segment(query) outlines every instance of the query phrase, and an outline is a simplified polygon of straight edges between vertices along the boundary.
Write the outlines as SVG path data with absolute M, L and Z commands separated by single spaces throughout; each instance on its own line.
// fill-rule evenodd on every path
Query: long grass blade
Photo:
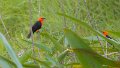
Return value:
M 84 42 L 82 38 L 81 38 L 73 32 L 71 30 L 65 29 L 65 35 L 67 38 L 69 43 L 73 49 L 73 50 L 76 54 L 79 60 L 83 66 L 85 68 L 102 68 L 104 64 L 105 65 L 116 67 L 120 67 L 120 62 L 110 60 L 103 57 L 98 54 L 91 49 L 88 44 Z
M 8 53 L 17 66 L 19 68 L 23 68 L 22 64 L 21 64 L 16 55 L 10 44 L 9 44 L 4 36 L 0 33 L 0 38 L 3 42 Z

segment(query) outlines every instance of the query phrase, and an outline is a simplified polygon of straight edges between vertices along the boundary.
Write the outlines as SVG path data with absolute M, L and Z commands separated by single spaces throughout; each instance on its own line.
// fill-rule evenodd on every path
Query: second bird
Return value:
M 41 28 L 43 24 L 43 22 L 45 18 L 41 17 L 37 20 L 39 21 L 35 21 L 37 22 L 32 26 L 32 30 L 33 34 L 39 30 Z M 32 37 L 31 36 L 31 32 L 30 32 L 27 37 L 28 38 Z

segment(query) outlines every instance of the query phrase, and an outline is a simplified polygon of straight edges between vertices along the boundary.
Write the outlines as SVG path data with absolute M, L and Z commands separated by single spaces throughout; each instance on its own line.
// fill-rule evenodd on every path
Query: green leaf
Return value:
M 101 32 L 100 34 L 100 32 L 95 30 L 90 26 L 86 23 L 79 20 L 73 17 L 69 16 L 65 14 L 59 13 L 57 13 L 58 15 L 63 16 L 70 19 L 74 21 L 85 28 L 86 28 L 91 31 L 97 35 L 99 35 L 99 36 L 107 41 L 115 46 L 116 49 L 120 50 L 120 43 L 115 41 L 116 40 L 110 39 L 109 39 L 103 36 Z
M 43 35 L 48 38 L 53 42 L 54 46 L 53 45 L 52 49 L 54 53 L 58 51 L 58 49 L 59 51 L 61 47 L 62 49 L 62 45 L 60 43 L 55 40 L 56 39 L 52 37 L 47 33 L 41 33 L 41 35 Z
M 56 59 L 50 56 L 51 55 L 46 55 L 45 59 L 46 57 L 46 61 L 49 61 L 53 66 L 57 65 Z
M 59 68 L 63 68 L 63 65 L 60 64 L 57 59 L 52 57 L 48 55 L 46 55 L 46 61 L 49 61 L 53 67 Z
M 16 55 L 11 46 L 7 41 L 5 37 L 0 33 L 0 40 L 1 38 L 3 42 L 8 53 L 17 66 L 19 68 L 23 68 L 22 64 L 20 63 Z
M 79 60 L 80 63 L 81 61 L 81 65 L 82 64 L 84 68 L 102 68 L 103 66 L 101 65 L 106 65 L 116 67 L 120 67 L 120 62 L 116 62 L 116 61 L 109 60 L 101 56 L 92 50 L 86 42 L 85 44 L 85 40 L 84 42 L 82 38 L 81 38 L 73 32 L 71 30 L 65 29 L 65 35 L 68 40 L 69 43 L 73 49 L 73 50 L 77 56 Z
M 97 36 L 87 36 L 89 37 L 85 37 L 83 38 L 91 41 L 98 41 L 98 40 Z M 99 38 L 99 39 L 100 40 L 105 40 L 100 37 Z
M 0 57 L 0 64 L 1 64 L 3 68 L 12 68 L 12 66 L 16 67 L 16 64 L 14 63 L 8 59 L 1 56 Z
M 64 51 L 58 56 L 58 60 L 60 63 L 63 59 L 64 61 L 65 56 L 68 54 L 69 50 L 68 49 Z
M 109 33 L 115 36 L 120 38 L 120 32 L 114 31 L 108 31 Z
M 4 68 L 17 68 L 16 64 L 8 59 L 1 56 L 0 57 L 0 63 L 2 66 Z M 25 67 L 30 68 L 39 68 L 39 65 L 33 64 L 21 64 Z M 8 66 L 9 66 L 10 67 L 8 67 Z
M 32 49 L 30 49 L 26 51 L 19 59 L 21 63 L 23 63 L 28 60 L 31 56 L 32 53 Z
M 48 62 L 39 60 L 40 59 L 34 58 L 33 57 L 31 58 L 37 61 L 42 65 L 43 65 L 47 68 L 51 68 Z
M 40 43 L 35 43 L 34 41 L 34 45 L 42 50 L 43 50 L 50 53 L 53 51 L 44 44 Z M 32 41 L 24 40 L 23 38 L 23 41 L 27 42 L 31 44 L 32 44 Z
M 24 64 L 22 65 L 26 68 L 40 68 L 40 66 L 36 64 Z
M 67 63 L 69 64 L 64 64 L 64 66 L 71 66 L 76 65 L 80 65 L 80 63 Z
M 88 29 L 94 31 L 93 28 L 86 23 L 83 22 L 73 17 L 69 16 L 65 14 L 59 13 L 57 13 L 58 15 L 63 16 L 72 20 L 76 22 L 76 23 L 79 22 L 78 24 L 79 24 Z

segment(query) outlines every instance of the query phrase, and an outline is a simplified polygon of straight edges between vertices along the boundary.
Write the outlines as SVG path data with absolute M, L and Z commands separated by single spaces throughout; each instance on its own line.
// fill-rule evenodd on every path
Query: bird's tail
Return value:
M 106 35 L 107 38 L 112 39 L 109 35 Z
M 31 36 L 31 32 L 30 32 L 27 37 L 28 38 L 32 37 Z

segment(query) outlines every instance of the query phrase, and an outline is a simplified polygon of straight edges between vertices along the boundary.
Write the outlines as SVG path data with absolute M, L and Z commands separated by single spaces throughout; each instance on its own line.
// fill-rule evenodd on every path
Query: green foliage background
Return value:
M 30 4 L 28 0 L 0 0 L 0 31 L 6 38 L 10 45 L 8 45 L 4 44 L 7 46 L 11 46 L 13 49 L 10 50 L 9 47 L 4 47 L 3 40 L 3 38 L 1 34 L 0 40 L 0 66 L 2 67 L 4 66 L 9 67 L 9 65 L 13 65 L 9 68 L 16 67 L 20 67 L 20 66 L 24 67 L 33 68 L 37 68 L 41 67 L 44 68 L 48 67 L 48 68 L 52 67 L 63 68 L 74 68 L 78 66 L 80 68 L 92 68 L 111 67 L 109 68 L 116 67 L 120 68 L 119 63 L 119 49 L 120 51 L 119 44 L 120 30 L 119 26 L 120 20 L 120 0 L 32 0 Z M 31 39 L 27 39 L 26 37 L 30 30 L 30 21 L 31 21 L 33 25 L 37 19 L 42 16 L 46 18 L 46 19 L 42 28 L 39 33 L 35 33 L 34 36 L 34 47 L 32 46 L 32 42 L 33 43 Z M 107 39 L 101 34 L 104 30 L 109 32 L 109 35 L 112 36 L 114 40 Z M 10 54 L 15 54 L 17 55 L 15 59 L 10 59 L 12 58 Z M 80 53 L 72 48 L 76 48 L 81 51 Z M 109 54 L 116 52 L 118 52 L 114 54 L 106 56 L 106 51 L 108 55 Z M 24 52 L 20 58 L 18 54 L 22 53 L 23 50 Z M 106 47 L 106 40 L 108 43 L 108 45 L 112 45 Z M 12 50 L 14 51 L 9 54 L 8 52 L 10 51 Z M 96 62 L 92 64 L 90 66 L 89 64 L 93 62 Z M 32 20 L 31 20 L 30 20 L 30 16 L 32 16 Z M 30 15 L 30 10 L 32 10 L 32 12 Z M 6 27 L 7 31 L 6 33 L 5 27 Z M 87 59 L 85 58 L 91 58 L 89 59 L 85 60 Z M 34 48 L 34 51 L 31 49 Z M 98 39 L 96 35 L 98 35 Z M 5 65 L 10 64 L 7 66 Z M 112 47 L 114 46 L 115 48 Z M 107 65 L 105 66 L 102 65 Z

